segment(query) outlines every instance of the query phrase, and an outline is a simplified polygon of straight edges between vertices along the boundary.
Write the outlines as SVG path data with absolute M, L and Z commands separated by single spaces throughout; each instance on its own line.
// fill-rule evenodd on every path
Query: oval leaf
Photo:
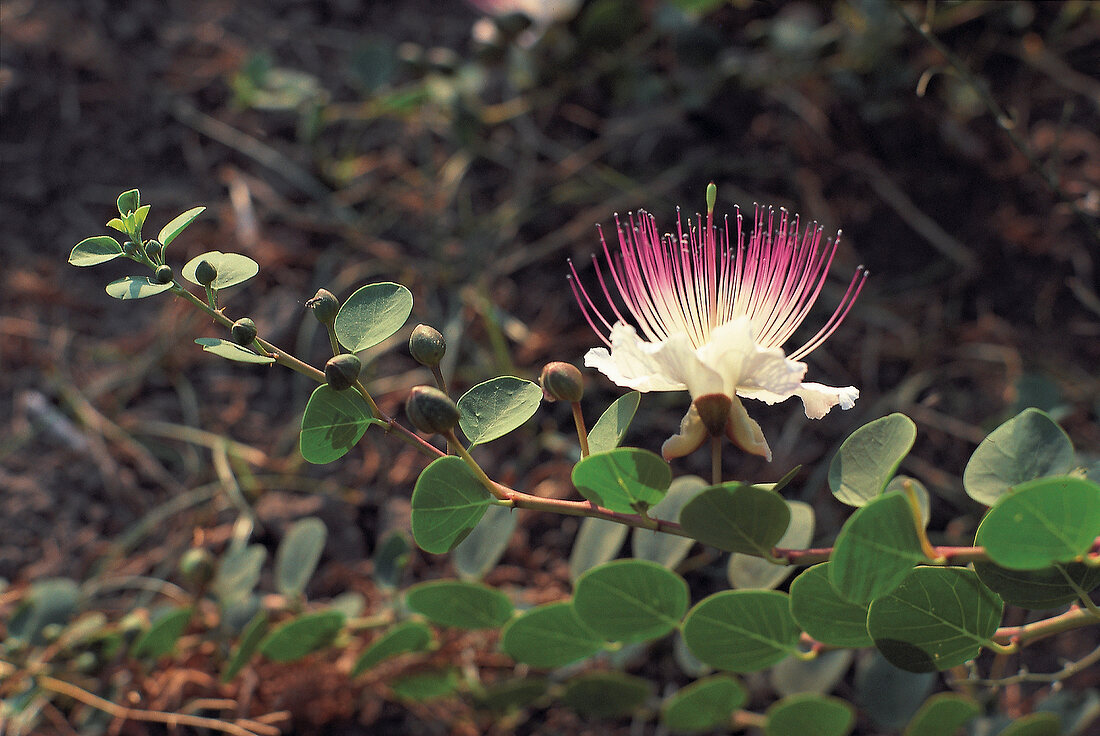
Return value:
M 300 452 L 309 463 L 322 464 L 332 462 L 346 454 L 361 438 L 370 424 L 376 422 L 369 406 L 360 394 L 354 390 L 337 391 L 325 384 L 314 390 L 305 408 L 302 420 L 300 438 Z
M 324 548 L 327 536 L 326 525 L 317 517 L 307 517 L 296 522 L 289 528 L 276 551 L 275 564 L 275 578 L 276 588 L 282 595 L 293 598 L 302 595 L 309 580 L 315 570 Z
M 988 562 L 974 562 L 974 569 L 982 583 L 1001 596 L 1005 603 L 1035 610 L 1059 607 L 1077 600 L 1080 595 L 1078 590 L 1088 593 L 1100 585 L 1100 568 L 1093 568 L 1081 563 L 1073 563 L 1035 570 L 1010 570 Z
M 696 540 L 690 538 L 638 527 L 634 529 L 631 538 L 633 557 L 652 561 L 669 568 L 674 568 L 685 558 Z M 648 511 L 651 517 L 658 519 L 674 520 L 679 518 L 683 507 L 697 495 L 708 484 L 697 476 L 683 476 L 673 480 L 665 497 Z
M 767 711 L 767 724 L 764 731 L 769 736 L 791 736 L 795 734 L 812 734 L 816 736 L 846 736 L 851 732 L 855 722 L 855 712 L 851 705 L 838 698 L 814 694 L 803 694 L 785 698 L 773 704 Z
M 463 460 L 454 456 L 446 456 L 433 461 L 420 475 L 415 485 L 411 500 L 411 525 L 414 540 L 425 551 L 438 554 L 450 551 L 472 531 L 484 514 L 493 499 Z
M 135 641 L 131 652 L 134 658 L 157 658 L 171 652 L 179 638 L 183 633 L 191 617 L 192 610 L 188 607 L 165 609 L 154 620 L 151 627 L 140 635 Z
M 554 668 L 563 666 L 592 655 L 603 649 L 605 643 L 597 634 L 583 624 L 568 600 L 544 605 L 534 608 L 511 620 L 504 628 L 501 637 L 501 648 L 515 660 L 538 668 Z
M 220 357 L 238 362 L 257 364 L 271 364 L 276 362 L 274 358 L 260 355 L 245 347 L 221 338 L 198 338 L 194 341 L 203 347 L 204 351 L 209 352 Z
M 832 691 L 846 675 L 854 658 L 854 651 L 846 648 L 822 652 L 812 659 L 804 660 L 793 657 L 782 660 L 769 670 L 769 683 L 782 696 L 786 697 L 805 693 L 826 694 Z
M 390 282 L 382 282 L 364 286 L 354 292 L 340 308 L 334 326 L 338 340 L 348 351 L 354 353 L 377 345 L 401 329 L 411 312 L 413 304 L 412 293 L 402 285 Z
M 973 571 L 961 568 L 919 567 L 911 571 L 894 592 L 872 601 L 868 613 L 868 629 L 876 646 L 886 659 L 896 666 L 911 672 L 942 671 L 974 659 L 996 631 L 1001 619 L 1003 603 L 999 597 L 983 585 Z
M 65 578 L 47 578 L 33 583 L 23 602 L 7 623 L 7 637 L 14 640 L 35 645 L 48 643 L 42 630 L 51 625 L 62 626 L 67 624 L 77 609 L 81 598 L 80 588 L 75 581 Z
M 68 262 L 74 266 L 83 267 L 91 266 L 112 260 L 123 255 L 122 247 L 115 239 L 109 236 L 95 236 L 80 241 L 71 251 Z
M 422 614 L 435 624 L 464 629 L 487 629 L 501 627 L 513 616 L 514 608 L 508 597 L 499 591 L 479 583 L 456 581 L 433 581 L 416 585 L 409 589 L 406 595 L 406 601 L 409 608 Z
M 788 528 L 791 512 L 785 500 L 776 493 L 746 484 L 730 483 L 705 489 L 684 507 L 679 517 L 682 528 L 700 542 L 728 551 L 767 557 L 771 557 L 772 549 Z
M 581 621 L 609 641 L 635 642 L 658 638 L 675 629 L 688 608 L 689 596 L 687 584 L 682 578 L 659 564 L 641 560 L 618 560 L 590 570 L 576 581 L 573 605 Z
M 980 705 L 970 698 L 952 693 L 938 693 L 927 700 L 916 713 L 904 731 L 904 736 L 940 736 L 957 733 L 966 723 L 981 713 Z
M 735 553 L 730 556 L 727 568 L 727 577 L 732 587 L 740 589 L 774 589 L 792 573 L 792 566 L 772 563 L 763 558 Z M 786 501 L 790 511 L 790 522 L 785 533 L 776 543 L 777 547 L 789 549 L 799 549 L 808 547 L 813 537 L 814 525 L 814 509 L 808 504 L 796 501 Z
M 459 426 L 472 445 L 482 444 L 506 435 L 521 426 L 536 412 L 542 399 L 542 390 L 537 384 L 515 377 L 505 376 L 486 381 L 471 388 L 456 402 L 460 412 Z
M 628 715 L 636 710 L 644 704 L 652 692 L 652 686 L 648 680 L 618 672 L 594 672 L 574 678 L 567 683 L 561 698 L 564 704 L 582 715 L 597 718 L 610 718 Z
M 334 611 L 322 611 L 314 613 L 304 614 L 279 626 L 263 639 L 260 645 L 260 652 L 269 659 L 280 662 L 294 661 L 329 645 L 343 626 L 345 619 L 344 614 Z
M 611 450 L 620 445 L 627 431 L 640 403 L 640 393 L 635 390 L 618 398 L 604 412 L 588 434 L 588 440 L 590 455 Z
M 635 448 L 619 448 L 610 451 L 590 456 L 580 461 L 572 470 L 572 482 L 583 496 L 598 505 L 619 513 L 639 513 L 660 502 L 672 482 L 671 469 L 663 459 L 651 452 Z
M 221 677 L 222 682 L 229 682 L 248 663 L 258 650 L 259 645 L 267 631 L 268 616 L 266 611 L 260 609 L 249 622 L 242 634 L 238 645 Z
M 132 212 L 136 211 L 140 206 L 140 195 L 138 189 L 132 189 L 126 191 L 119 195 L 116 202 L 119 213 L 124 217 Z
M 182 273 L 183 277 L 194 284 L 202 286 L 196 279 L 195 271 L 198 265 L 203 260 L 207 261 L 216 268 L 218 274 L 210 286 L 214 289 L 221 289 L 240 284 L 256 275 L 259 269 L 257 262 L 250 258 L 241 254 L 210 251 L 194 257 L 183 266 Z
M 590 569 L 613 559 L 617 556 L 629 530 L 627 526 L 619 523 L 593 517 L 589 517 L 582 520 L 569 557 L 569 573 L 571 581 L 575 581 L 585 572 Z
M 518 522 L 518 516 L 513 509 L 501 506 L 491 506 L 486 509 L 484 516 L 469 535 L 455 547 L 452 558 L 454 566 L 460 577 L 467 579 L 479 579 L 493 569 L 506 549 Z
M 976 533 L 975 544 L 984 547 L 991 560 L 1001 567 L 1017 570 L 1038 570 L 1059 563 L 1071 562 L 1089 552 L 1100 530 L 1100 485 L 1080 478 L 1066 476 L 1040 479 L 1021 484 L 1010 494 L 1001 498 L 983 519 Z
M 263 563 L 266 558 L 266 550 L 262 545 L 256 544 L 245 547 L 231 547 L 222 558 L 211 588 L 224 608 L 231 604 L 242 600 L 250 594 L 258 581 Z
M 900 669 L 889 662 L 877 650 L 872 650 L 871 656 L 863 658 L 858 662 L 854 681 L 855 695 L 852 700 L 870 719 L 880 732 L 896 733 L 908 722 L 928 696 L 939 680 L 937 673 L 913 673 Z
M 200 214 L 207 208 L 203 206 L 199 206 L 188 210 L 180 214 L 163 227 L 160 231 L 157 239 L 162 245 L 166 247 Z
M 672 733 L 687 734 L 713 730 L 729 724 L 733 713 L 747 701 L 747 693 L 734 677 L 727 675 L 715 675 L 697 681 L 683 688 L 666 699 L 661 709 L 661 721 Z
M 416 702 L 422 702 L 450 695 L 457 689 L 459 682 L 455 671 L 451 668 L 425 672 L 421 672 L 400 677 L 388 683 L 396 696 L 401 699 Z
M 864 604 L 893 590 L 917 563 L 925 560 L 909 504 L 902 492 L 891 492 L 872 501 L 857 511 L 846 521 L 836 541 L 829 569 L 829 580 L 842 597 L 853 603 Z
M 795 651 L 799 642 L 800 631 L 790 613 L 787 594 L 774 591 L 725 591 L 707 597 L 690 610 L 682 626 L 684 640 L 692 653 L 703 662 L 715 668 L 737 672 L 749 672 L 763 669 L 776 663 Z
M 522 709 L 531 705 L 546 693 L 549 683 L 545 678 L 537 677 L 523 677 L 495 683 L 486 687 L 484 691 L 475 697 L 477 707 L 499 713 L 506 713 Z
M 1061 718 L 1058 714 L 1047 712 L 1037 712 L 1014 719 L 998 736 L 1062 736 L 1063 732 Z
M 963 474 L 963 484 L 967 494 L 980 503 L 991 506 L 1016 485 L 1042 477 L 1065 473 L 1074 467 L 1074 449 L 1069 437 L 1046 413 L 1038 409 L 1028 408 L 996 429 L 981 442 L 969 460 Z
M 172 288 L 172 283 L 161 284 L 147 277 L 127 276 L 111 282 L 104 288 L 110 296 L 120 300 L 128 300 L 145 298 L 159 294 Z
M 413 621 L 407 621 L 394 626 L 363 652 L 353 665 L 350 675 L 354 678 L 385 660 L 405 653 L 425 651 L 431 647 L 433 640 L 432 632 L 425 624 Z
M 843 503 L 858 507 L 863 506 L 881 494 L 902 460 L 915 443 L 916 427 L 912 420 L 900 413 L 895 413 L 871 422 L 858 429 L 844 441 L 830 465 L 828 476 L 829 485 L 835 497 Z
M 848 647 L 868 647 L 873 643 L 866 627 L 867 604 L 852 603 L 844 599 L 829 581 L 829 561 L 812 566 L 804 571 L 791 583 L 790 590 L 791 613 L 798 625 L 817 641 L 833 646 Z

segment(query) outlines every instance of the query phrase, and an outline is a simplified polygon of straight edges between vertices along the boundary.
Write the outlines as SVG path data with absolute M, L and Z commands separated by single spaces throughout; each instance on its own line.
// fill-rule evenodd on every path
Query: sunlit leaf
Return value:
M 1000 426 L 981 442 L 968 462 L 963 475 L 963 484 L 967 493 L 978 502 L 991 506 L 1016 485 L 1042 477 L 1063 474 L 1074 467 L 1074 452 L 1072 443 L 1063 430 L 1045 412 L 1030 407 Z
M 796 650 L 801 633 L 790 613 L 787 594 L 775 591 L 726 591 L 711 595 L 701 601 L 689 611 L 682 627 L 684 640 L 691 651 L 697 658 L 715 668 L 736 672 L 750 672 L 770 667 Z
M 179 638 L 183 633 L 191 617 L 192 611 L 191 607 L 180 607 L 163 610 L 154 619 L 151 627 L 140 635 L 135 641 L 131 650 L 132 656 L 136 658 L 157 658 L 171 652 Z
M 302 419 L 300 438 L 300 450 L 304 459 L 315 464 L 323 464 L 335 461 L 344 455 L 357 444 L 372 423 L 385 424 L 373 418 L 370 407 L 356 390 L 337 391 L 326 384 L 315 389 L 306 405 Z
M 912 447 L 916 436 L 916 425 L 905 415 L 895 413 L 871 422 L 858 429 L 844 441 L 830 464 L 828 478 L 830 487 L 835 497 L 842 502 L 852 506 L 863 506 L 881 494 L 902 460 Z
M 616 399 L 601 416 L 588 434 L 588 440 L 590 453 L 594 454 L 607 451 L 619 447 L 632 421 L 640 402 L 640 392 L 632 391 Z
M 219 338 L 198 338 L 194 341 L 203 347 L 203 350 L 223 358 L 239 362 L 255 364 L 271 364 L 277 361 L 272 357 L 260 355 L 245 347 L 231 341 Z
M 188 210 L 177 216 L 163 227 L 160 231 L 157 239 L 162 245 L 166 247 L 180 234 L 190 225 L 192 221 L 206 209 L 206 207 L 200 206 Z
M 853 603 L 864 604 L 893 590 L 917 563 L 925 560 L 910 506 L 903 493 L 891 492 L 878 498 L 859 509 L 845 522 L 836 541 L 829 568 L 829 580 L 842 597 Z
M 680 522 L 683 529 L 700 542 L 728 551 L 759 555 L 771 555 L 772 549 L 788 528 L 791 515 L 787 502 L 775 492 L 740 483 L 728 483 L 705 489 L 693 498 L 680 512 Z
M 469 389 L 456 403 L 460 412 L 460 429 L 473 445 L 482 444 L 506 435 L 519 427 L 534 415 L 542 401 L 542 390 L 537 384 L 514 377 L 506 376 L 488 380 Z
M 446 456 L 433 461 L 420 475 L 415 485 L 411 500 L 412 512 L 411 521 L 412 533 L 417 544 L 427 552 L 438 554 L 450 551 L 472 531 L 484 514 L 493 499 L 464 461 L 454 456 Z
M 105 288 L 106 292 L 114 298 L 122 300 L 129 300 L 145 298 L 159 294 L 172 288 L 172 283 L 159 283 L 148 277 L 126 276 L 111 282 Z
M 139 190 L 135 189 L 131 189 L 124 192 L 117 197 L 117 207 L 120 215 L 124 217 L 132 212 L 136 211 L 140 206 L 140 197 Z
M 499 591 L 479 583 L 459 581 L 432 581 L 414 585 L 406 592 L 406 601 L 409 608 L 420 613 L 437 625 L 467 629 L 485 629 L 501 627 L 513 616 L 514 608 L 508 597 Z
M 327 536 L 327 527 L 318 517 L 307 517 L 296 522 L 288 529 L 276 552 L 275 563 L 275 580 L 276 588 L 282 595 L 293 598 L 301 595 L 315 570 L 324 548 Z
M 401 329 L 412 310 L 413 300 L 411 292 L 402 285 L 390 282 L 382 282 L 363 286 L 351 295 L 340 308 L 334 326 L 339 342 L 350 352 L 355 353 L 377 345 Z
M 665 461 L 653 453 L 635 448 L 618 448 L 606 452 L 590 456 L 580 461 L 572 470 L 572 482 L 583 496 L 596 504 L 621 513 L 634 513 L 643 511 L 656 504 L 663 498 L 671 482 L 671 469 Z
M 201 285 L 196 276 L 196 270 L 199 263 L 205 260 L 217 270 L 217 274 L 214 280 L 210 285 L 212 289 L 222 289 L 237 285 L 250 279 L 258 273 L 259 269 L 258 263 L 252 259 L 241 254 L 220 252 L 215 250 L 203 253 L 193 258 L 185 264 L 181 272 L 184 278 L 196 285 Z
M 72 265 L 82 267 L 92 266 L 112 260 L 123 255 L 122 247 L 115 239 L 109 236 L 96 236 L 82 240 L 72 249 L 68 261 Z
M 657 638 L 668 633 L 678 625 L 688 607 L 689 597 L 687 584 L 681 577 L 656 563 L 642 560 L 617 560 L 589 570 L 576 581 L 573 606 L 584 624 L 609 641 L 634 642 Z

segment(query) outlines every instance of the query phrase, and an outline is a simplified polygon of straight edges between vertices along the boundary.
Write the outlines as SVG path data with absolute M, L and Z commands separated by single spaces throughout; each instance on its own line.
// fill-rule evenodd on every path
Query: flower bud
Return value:
M 409 342 L 409 352 L 418 363 L 428 367 L 434 367 L 438 365 L 446 353 L 446 342 L 441 333 L 428 325 L 420 324 L 413 329 Z
M 171 282 L 174 276 L 174 272 L 171 266 L 165 265 L 159 265 L 155 271 L 155 279 L 157 283 L 164 284 Z
M 208 261 L 202 260 L 196 265 L 195 275 L 196 281 L 201 285 L 206 286 L 210 286 L 217 277 L 218 272 L 216 267 Z
M 724 433 L 729 420 L 732 400 L 729 396 L 719 393 L 715 393 L 700 396 L 694 400 L 694 404 L 701 420 L 708 433 L 711 437 L 719 437 Z
M 186 582 L 196 588 L 204 586 L 213 579 L 215 571 L 215 561 L 210 552 L 203 548 L 189 548 L 181 557 L 179 563 L 179 571 Z
M 313 297 L 305 302 L 305 306 L 312 310 L 315 317 L 319 322 L 327 326 L 333 325 L 341 306 L 339 301 L 334 294 L 325 289 L 319 289 Z
M 544 398 L 548 401 L 562 400 L 572 402 L 578 402 L 582 398 L 584 389 L 582 376 L 580 372 L 574 365 L 563 362 L 551 362 L 544 367 L 540 376 L 540 384 L 543 390 Z
M 135 245 L 132 241 L 128 240 L 123 243 L 122 248 L 125 255 L 129 256 L 133 256 L 137 253 L 137 249 Z
M 241 318 L 234 323 L 231 328 L 231 336 L 234 342 L 242 346 L 250 345 L 255 339 L 257 335 L 257 328 L 253 320 L 249 318 Z
M 353 385 L 358 379 L 362 366 L 360 359 L 355 354 L 345 353 L 331 358 L 326 364 L 324 372 L 329 386 L 338 391 L 345 390 Z
M 415 428 L 426 433 L 447 433 L 458 423 L 460 416 L 457 406 L 453 400 L 440 390 L 427 386 L 416 386 L 410 390 L 405 407 L 407 417 Z
M 147 256 L 154 262 L 160 262 L 163 255 L 164 249 L 163 245 L 157 240 L 146 241 L 145 248 Z

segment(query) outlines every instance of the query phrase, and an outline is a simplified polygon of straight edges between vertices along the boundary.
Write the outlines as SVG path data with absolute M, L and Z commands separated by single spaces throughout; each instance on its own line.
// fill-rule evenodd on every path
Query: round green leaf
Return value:
M 505 713 L 521 709 L 530 705 L 540 698 L 546 693 L 549 683 L 544 677 L 523 677 L 494 683 L 486 688 L 476 699 L 477 706 L 491 711 Z
M 47 643 L 42 631 L 45 627 L 53 625 L 62 626 L 67 624 L 77 609 L 81 596 L 79 587 L 74 580 L 64 578 L 46 578 L 33 583 L 26 597 L 7 623 L 7 636 L 11 639 L 34 645 L 41 645 Z
M 696 540 L 690 538 L 639 527 L 633 530 L 631 540 L 632 551 L 635 558 L 653 561 L 670 569 L 677 566 L 687 555 Z M 670 520 L 678 519 L 684 506 L 696 496 L 708 484 L 697 476 L 682 476 L 673 480 L 664 498 L 649 510 L 651 518 Z
M 867 626 L 876 646 L 886 659 L 898 667 L 913 672 L 942 671 L 966 662 L 977 656 L 982 646 L 990 641 L 1000 622 L 1003 606 L 1002 600 L 982 584 L 974 572 L 963 568 L 919 567 L 911 571 L 893 592 L 872 602 L 869 608 Z
M 406 533 L 398 527 L 385 534 L 378 543 L 372 556 L 372 576 L 376 584 L 385 589 L 392 589 L 399 586 L 409 559 L 411 545 Z
M 727 577 L 732 587 L 740 589 L 773 589 L 785 580 L 793 570 L 792 566 L 775 564 L 763 558 L 737 553 L 730 556 L 727 566 Z M 808 547 L 813 537 L 814 525 L 814 509 L 808 504 L 796 501 L 786 501 L 790 512 L 790 522 L 785 533 L 780 537 L 775 546 L 788 549 L 799 549 Z
M 689 602 L 688 586 L 682 578 L 659 564 L 641 560 L 619 560 L 599 566 L 587 572 L 576 581 L 573 605 L 581 621 L 609 641 L 634 642 L 645 641 L 665 635 L 677 626 L 687 609 Z
M 251 619 L 241 635 L 239 642 L 221 677 L 222 682 L 229 682 L 251 659 L 258 649 L 259 645 L 267 631 L 268 616 L 267 612 L 261 609 Z
M 325 545 L 327 534 L 326 526 L 318 517 L 307 517 L 296 522 L 288 529 L 276 552 L 275 561 L 275 578 L 276 588 L 283 596 L 294 597 L 301 595 L 315 570 Z
M 845 736 L 851 732 L 855 722 L 855 712 L 851 705 L 838 698 L 814 694 L 803 694 L 785 698 L 773 704 L 767 711 L 767 723 L 765 729 L 766 736 Z
M 117 199 L 117 207 L 120 215 L 125 216 L 139 209 L 140 205 L 140 197 L 139 190 L 135 189 L 131 189 L 120 194 Z
M 499 591 L 479 583 L 456 581 L 433 581 L 415 585 L 407 591 L 406 600 L 408 607 L 420 613 L 437 625 L 468 629 L 487 629 L 501 627 L 513 616 L 514 608 L 508 597 Z
M 630 529 L 623 524 L 593 517 L 589 517 L 582 520 L 569 557 L 569 573 L 571 581 L 576 581 L 584 572 L 616 557 Z
M 609 451 L 619 446 L 625 435 L 640 403 L 640 393 L 635 390 L 616 399 L 601 416 L 588 434 L 588 443 L 591 454 Z
M 934 695 L 923 704 L 906 727 L 903 736 L 940 736 L 957 733 L 965 724 L 981 712 L 980 705 L 968 697 L 946 692 Z
M 1071 441 L 1062 429 L 1043 411 L 1030 407 L 1000 426 L 981 442 L 969 460 L 963 475 L 963 484 L 967 494 L 980 503 L 991 506 L 1015 486 L 1040 477 L 1063 474 L 1074 467 L 1074 451 Z
M 898 475 L 891 479 L 886 488 L 885 492 L 899 491 L 904 492 L 907 487 L 911 487 L 915 493 L 923 527 L 927 528 L 931 518 L 931 497 L 926 487 L 918 480 L 905 475 Z
M 204 351 L 209 352 L 223 358 L 239 362 L 257 364 L 271 364 L 276 362 L 274 358 L 260 355 L 245 347 L 228 340 L 217 338 L 198 338 L 194 341 L 203 347 Z
M 684 734 L 692 734 L 728 726 L 733 713 L 747 701 L 747 693 L 734 677 L 727 675 L 714 675 L 690 684 L 667 698 L 661 708 L 661 721 L 670 732 Z
M 467 579 L 479 579 L 493 569 L 506 549 L 517 524 L 518 516 L 513 509 L 501 506 L 491 506 L 486 509 L 484 516 L 469 535 L 454 548 L 452 562 L 460 577 Z
M 715 668 L 737 672 L 751 672 L 771 666 L 797 649 L 800 631 L 790 613 L 787 594 L 774 591 L 725 591 L 707 597 L 690 610 L 682 626 L 683 637 L 690 651 L 701 661 Z
M 785 500 L 775 492 L 740 483 L 730 483 L 704 489 L 684 507 L 679 517 L 682 528 L 700 542 L 728 551 L 770 557 L 774 546 L 786 531 L 790 522 L 791 512 Z
M 144 632 L 135 640 L 131 653 L 134 658 L 157 658 L 171 652 L 190 620 L 192 612 L 191 607 L 181 607 L 164 610 L 154 619 L 150 628 Z
M 867 604 L 852 603 L 842 597 L 829 581 L 829 561 L 810 567 L 797 576 L 790 586 L 790 596 L 791 614 L 799 626 L 816 640 L 828 645 L 854 648 L 870 646 L 872 641 L 866 625 L 867 615 Z
M 160 231 L 157 239 L 162 245 L 166 247 L 200 214 L 207 208 L 200 206 L 188 210 L 180 214 L 163 227 Z
M 997 735 L 1000 736 L 1063 736 L 1061 717 L 1057 713 L 1037 712 L 1012 720 L 1014 721 Z
M 457 402 L 460 415 L 459 426 L 472 445 L 482 444 L 506 435 L 521 426 L 537 411 L 542 399 L 542 390 L 537 384 L 515 377 L 505 376 L 488 380 L 469 389 Z
M 80 241 L 71 251 L 68 262 L 74 266 L 83 267 L 91 266 L 112 260 L 123 255 L 122 247 L 115 239 L 109 236 L 95 236 Z
M 340 308 L 334 326 L 338 340 L 348 351 L 354 353 L 377 345 L 401 329 L 411 312 L 413 304 L 412 293 L 402 285 L 390 282 L 365 285 L 352 294 Z
M 870 656 L 858 660 L 854 681 L 855 695 L 852 700 L 863 713 L 867 714 L 879 731 L 886 733 L 897 733 L 912 718 L 939 680 L 937 673 L 912 673 L 896 667 L 888 661 L 876 650 L 871 650 Z
M 561 601 L 536 607 L 513 619 L 503 629 L 501 640 L 502 649 L 515 660 L 538 668 L 554 668 L 563 666 L 592 655 L 603 649 L 604 640 L 583 624 L 569 601 Z
M 829 569 L 829 580 L 843 598 L 858 604 L 864 604 L 893 590 L 917 563 L 925 560 L 908 500 L 902 492 L 891 492 L 876 499 L 854 513 L 843 526 L 836 541 Z
M 321 385 L 313 391 L 303 413 L 300 437 L 300 452 L 309 463 L 322 464 L 332 462 L 346 454 L 362 437 L 368 427 L 376 422 L 369 406 L 360 394 L 354 390 L 337 391 L 326 385 Z
M 618 448 L 606 452 L 590 456 L 580 461 L 572 470 L 572 482 L 582 495 L 594 503 L 619 513 L 639 513 L 660 502 L 672 482 L 671 468 L 662 458 L 648 451 L 635 448 Z
M 223 607 L 242 600 L 250 594 L 258 582 L 262 566 L 267 554 L 263 545 L 255 544 L 246 547 L 231 546 L 222 558 L 211 587 Z
M 330 644 L 344 624 L 345 618 L 342 613 L 335 611 L 322 611 L 314 613 L 307 613 L 282 624 L 265 637 L 260 644 L 260 652 L 270 660 L 281 662 L 295 661 Z
M 1079 596 L 1077 588 L 1087 593 L 1100 586 L 1100 568 L 1094 568 L 1081 563 L 1057 565 L 1037 570 L 1010 570 L 988 562 L 974 562 L 974 569 L 982 583 L 1001 596 L 1005 603 L 1035 610 L 1055 608 L 1077 600 Z
M 433 641 L 432 632 L 427 625 L 414 621 L 406 621 L 391 628 L 362 653 L 353 665 L 350 675 L 354 678 L 387 659 L 409 652 L 419 652 L 429 649 Z
M 111 282 L 104 288 L 110 296 L 120 300 L 129 300 L 145 298 L 159 294 L 172 288 L 173 284 L 171 282 L 164 284 L 156 282 L 148 277 L 126 276 Z
M 433 461 L 420 475 L 415 485 L 411 500 L 411 528 L 416 543 L 427 552 L 441 554 L 450 551 L 469 535 L 492 502 L 492 498 L 463 460 L 455 456 L 446 456 Z
M 388 683 L 391 689 L 398 698 L 409 701 L 421 702 L 450 695 L 457 689 L 459 682 L 456 672 L 452 667 L 446 669 L 423 672 L 402 676 Z
M 1019 570 L 1038 570 L 1059 563 L 1071 562 L 1088 552 L 1100 531 L 1100 485 L 1080 478 L 1063 476 L 1035 480 L 1018 485 L 1015 491 L 1001 498 L 985 516 L 976 533 L 975 544 L 984 547 L 993 562 L 1004 568 Z
M 769 682 L 774 690 L 784 697 L 806 693 L 825 694 L 830 693 L 846 675 L 850 668 L 854 657 L 854 651 L 850 649 L 836 649 L 831 651 L 823 651 L 811 659 L 805 660 L 794 657 L 790 657 L 780 661 L 769 670 Z
M 648 680 L 618 672 L 593 672 L 573 678 L 566 685 L 561 697 L 563 703 L 582 715 L 597 718 L 610 718 L 629 715 L 644 704 L 652 692 L 652 686 Z
M 183 277 L 194 284 L 202 286 L 196 279 L 196 269 L 199 263 L 205 260 L 217 269 L 217 276 L 210 285 L 212 289 L 221 289 L 230 287 L 244 282 L 256 275 L 259 270 L 258 264 L 252 259 L 241 254 L 210 251 L 194 257 L 183 266 L 182 273 Z
M 871 422 L 858 429 L 844 441 L 830 465 L 828 476 L 829 485 L 835 497 L 843 503 L 858 507 L 863 506 L 881 494 L 902 460 L 913 446 L 916 434 L 916 426 L 908 417 L 898 412 Z

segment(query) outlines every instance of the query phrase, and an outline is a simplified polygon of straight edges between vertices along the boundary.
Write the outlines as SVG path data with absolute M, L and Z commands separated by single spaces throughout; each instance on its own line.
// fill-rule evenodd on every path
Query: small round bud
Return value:
M 210 286 L 217 277 L 218 273 L 216 267 L 208 261 L 202 260 L 196 265 L 195 275 L 196 281 L 203 286 Z
M 458 423 L 460 416 L 457 406 L 453 400 L 440 390 L 427 386 L 417 386 L 410 390 L 405 407 L 407 417 L 416 429 L 426 433 L 447 433 Z
M 551 362 L 544 367 L 540 376 L 540 384 L 543 390 L 544 398 L 548 401 L 562 400 L 572 402 L 580 401 L 583 395 L 584 388 L 582 375 L 574 365 L 563 362 Z
M 711 437 L 718 437 L 724 433 L 729 418 L 733 400 L 729 396 L 720 393 L 702 395 L 694 400 L 694 405 L 704 426 Z
M 179 563 L 179 571 L 186 582 L 197 588 L 205 585 L 213 579 L 215 571 L 215 561 L 210 552 L 203 548 L 189 548 L 181 557 Z
M 249 318 L 241 318 L 234 323 L 231 328 L 231 336 L 234 342 L 242 346 L 250 345 L 255 339 L 257 335 L 257 328 L 253 320 Z
M 146 242 L 145 247 L 146 253 L 151 260 L 159 263 L 163 255 L 164 249 L 163 245 L 158 240 L 151 240 Z
M 155 279 L 157 283 L 164 284 L 171 282 L 174 276 L 174 272 L 171 266 L 165 265 L 159 265 L 155 271 Z
M 325 289 L 319 289 L 314 296 L 305 303 L 306 307 L 312 310 L 315 317 L 320 323 L 329 326 L 333 325 L 341 306 L 339 301 L 334 294 Z
M 357 380 L 362 367 L 360 359 L 355 354 L 345 353 L 331 358 L 326 364 L 324 372 L 329 386 L 338 391 L 344 390 L 352 386 Z
M 122 248 L 125 255 L 129 256 L 133 256 L 137 253 L 137 249 L 135 245 L 132 241 L 127 240 L 123 243 Z
M 434 367 L 438 365 L 446 353 L 446 343 L 441 333 L 428 325 L 420 324 L 413 329 L 409 342 L 409 352 L 418 363 L 428 367 Z

